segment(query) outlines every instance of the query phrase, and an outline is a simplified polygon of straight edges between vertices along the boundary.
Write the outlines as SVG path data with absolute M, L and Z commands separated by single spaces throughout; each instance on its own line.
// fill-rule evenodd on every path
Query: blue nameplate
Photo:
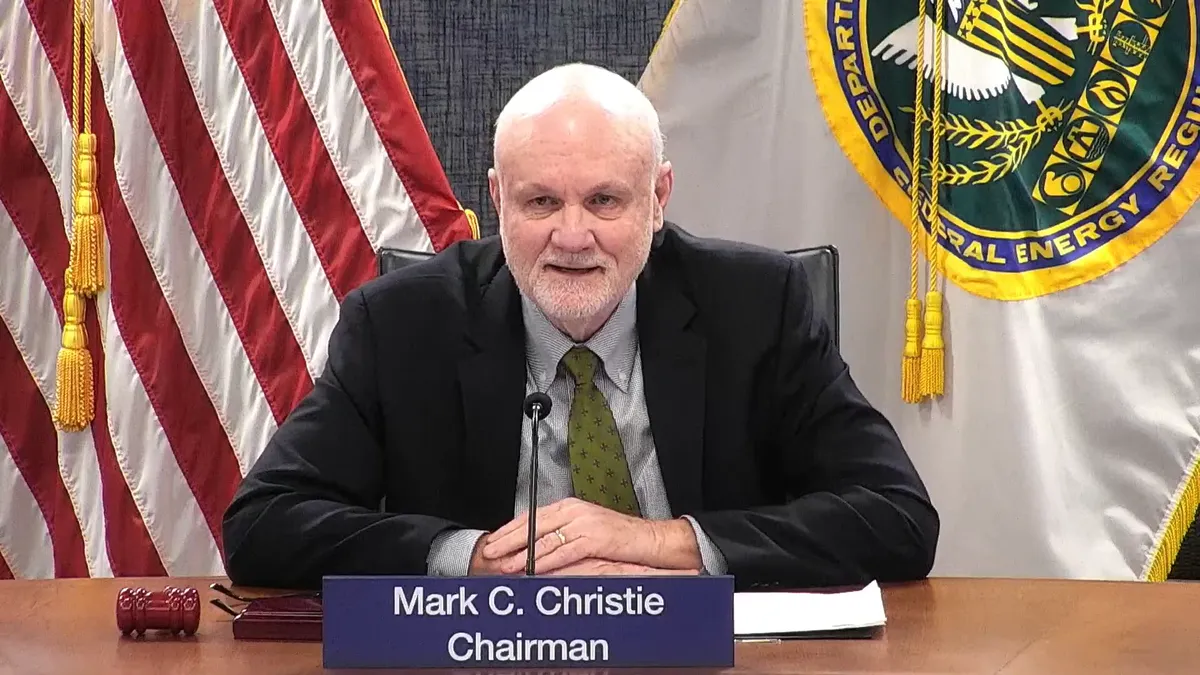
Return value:
M 323 659 L 325 668 L 450 668 L 466 666 L 516 666 L 532 665 L 634 667 L 732 667 L 734 662 L 733 604 L 733 576 L 666 577 L 474 577 L 458 578 L 411 576 L 330 577 L 323 579 Z

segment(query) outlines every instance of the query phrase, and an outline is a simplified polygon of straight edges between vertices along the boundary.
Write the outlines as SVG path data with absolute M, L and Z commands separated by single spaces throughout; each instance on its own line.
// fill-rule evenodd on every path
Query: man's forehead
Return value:
M 578 148 L 568 148 L 561 145 L 532 143 L 521 148 L 515 148 L 506 162 L 498 168 L 507 187 L 515 191 L 525 191 L 531 189 L 585 191 L 604 189 L 627 191 L 649 179 L 650 165 L 648 153 L 634 151 L 622 146 L 603 148 L 594 145 L 580 144 Z
M 568 152 L 582 156 L 594 154 L 621 154 L 636 155 L 649 152 L 652 148 L 651 132 L 634 118 L 616 117 L 594 106 L 564 104 L 549 108 L 537 114 L 513 119 L 497 136 L 496 150 L 499 156 L 515 151 L 525 157 L 531 152 L 561 153 Z

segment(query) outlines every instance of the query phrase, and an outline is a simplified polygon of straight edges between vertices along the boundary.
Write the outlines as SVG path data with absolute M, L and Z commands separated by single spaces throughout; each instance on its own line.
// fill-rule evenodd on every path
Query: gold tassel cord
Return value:
M 942 79 L 944 71 L 943 50 L 945 35 L 943 31 L 945 2 L 938 0 L 935 16 L 935 39 L 933 60 L 934 106 L 931 121 L 931 160 L 930 165 L 931 183 L 928 222 L 927 256 L 929 268 L 929 276 L 925 306 L 924 338 L 922 342 L 921 365 L 921 397 L 935 397 L 943 395 L 945 389 L 944 357 L 945 345 L 942 335 L 943 320 L 942 307 L 943 298 L 939 288 L 939 240 L 942 227 L 940 203 L 941 161 L 943 126 L 942 112 L 944 93 Z
M 902 399 L 909 403 L 919 402 L 921 395 L 920 379 L 921 341 L 921 301 L 919 297 L 919 248 L 920 234 L 923 228 L 920 209 L 920 189 L 922 180 L 921 159 L 921 143 L 926 117 L 923 103 L 925 60 L 926 22 L 927 12 L 925 0 L 920 0 L 915 71 L 915 91 L 913 117 L 913 139 L 910 186 L 911 209 L 910 230 L 910 286 L 906 306 L 905 337 L 902 366 Z
M 72 94 L 71 115 L 74 135 L 73 162 L 72 236 L 69 265 L 66 271 L 63 304 L 64 324 L 57 364 L 54 421 L 64 431 L 79 431 L 89 426 L 94 416 L 94 380 L 85 324 L 87 298 L 93 297 L 104 288 L 104 224 L 96 191 L 97 163 L 97 138 L 92 132 L 91 117 L 93 50 L 92 0 L 75 0 L 73 16 Z
M 70 265 L 73 271 L 76 288 L 87 297 L 94 297 L 103 288 L 105 275 L 103 264 L 104 257 L 103 244 L 104 225 L 96 193 L 97 164 L 96 160 L 97 140 L 92 131 L 92 66 L 93 44 L 92 0 L 82 0 L 83 9 L 81 19 L 83 34 L 81 73 L 83 78 L 82 110 L 83 126 L 78 142 L 76 161 L 79 179 L 74 196 L 74 240 Z

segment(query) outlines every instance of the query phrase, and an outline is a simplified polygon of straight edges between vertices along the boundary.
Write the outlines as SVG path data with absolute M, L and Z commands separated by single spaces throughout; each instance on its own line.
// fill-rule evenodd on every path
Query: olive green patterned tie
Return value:
M 600 364 L 599 357 L 586 347 L 574 347 L 564 355 L 562 362 L 576 383 L 568 423 L 568 446 L 576 497 L 628 515 L 640 516 L 640 511 L 622 444 L 612 413 L 602 394 L 595 385 L 594 377 Z

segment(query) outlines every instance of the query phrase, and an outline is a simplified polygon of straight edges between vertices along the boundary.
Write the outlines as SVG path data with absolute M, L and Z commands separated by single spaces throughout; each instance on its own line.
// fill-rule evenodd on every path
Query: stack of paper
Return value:
M 747 592 L 734 594 L 734 629 L 736 638 L 783 639 L 825 637 L 869 637 L 886 622 L 882 596 L 877 583 L 873 582 L 858 591 L 830 593 Z

